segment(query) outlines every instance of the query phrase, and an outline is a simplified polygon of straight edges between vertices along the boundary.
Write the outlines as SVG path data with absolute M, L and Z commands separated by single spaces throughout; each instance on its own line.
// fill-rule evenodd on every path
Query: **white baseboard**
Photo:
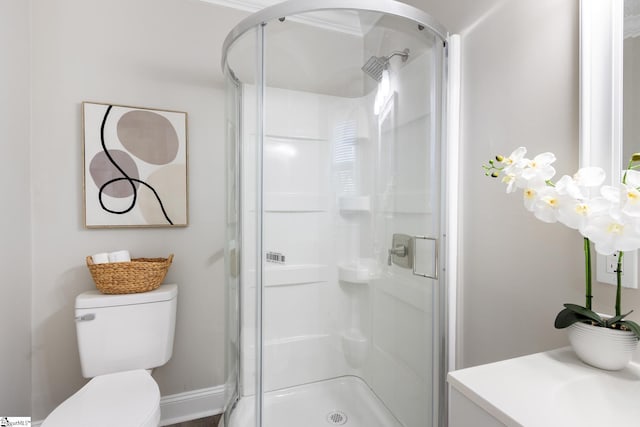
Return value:
M 223 384 L 219 386 L 196 390 L 162 397 L 160 401 L 161 411 L 160 427 L 219 414 L 223 412 L 225 396 L 225 388 Z M 31 422 L 31 427 L 40 427 L 44 420 Z
M 161 398 L 161 417 L 160 426 L 164 426 L 201 418 L 219 414 L 223 412 L 225 396 L 225 388 L 223 384 L 219 386 L 196 390 L 167 396 Z

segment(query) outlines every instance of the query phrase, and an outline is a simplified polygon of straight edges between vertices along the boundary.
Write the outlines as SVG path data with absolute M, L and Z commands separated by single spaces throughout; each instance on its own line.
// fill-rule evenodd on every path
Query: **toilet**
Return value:
M 75 319 L 82 374 L 86 378 L 92 378 L 87 384 L 61 404 L 45 419 L 41 427 L 104 427 L 117 425 L 124 427 L 158 427 L 160 420 L 160 392 L 157 384 L 151 375 L 151 369 L 164 365 L 172 357 L 178 288 L 176 284 L 165 284 L 150 292 L 119 295 L 105 295 L 96 290 L 84 292 L 75 298 Z

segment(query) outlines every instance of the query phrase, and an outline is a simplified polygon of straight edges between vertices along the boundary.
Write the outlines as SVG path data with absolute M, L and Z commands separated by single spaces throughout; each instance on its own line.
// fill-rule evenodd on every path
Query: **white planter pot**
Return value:
M 584 362 L 590 365 L 601 369 L 610 370 L 619 370 L 627 366 L 631 359 L 633 353 L 637 347 L 638 341 L 634 333 L 630 331 L 624 331 L 600 327 L 578 322 L 567 328 L 569 340 L 574 351 L 579 358 Z

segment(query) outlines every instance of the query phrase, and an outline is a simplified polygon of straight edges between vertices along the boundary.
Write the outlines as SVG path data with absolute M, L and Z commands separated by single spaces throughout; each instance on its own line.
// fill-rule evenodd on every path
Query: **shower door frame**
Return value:
M 299 15 L 305 13 L 333 10 L 354 10 L 393 15 L 411 20 L 431 31 L 446 43 L 448 35 L 446 29 L 428 14 L 406 4 L 391 0 L 290 0 L 263 9 L 245 18 L 228 34 L 223 43 L 221 65 L 224 71 L 227 66 L 227 52 L 235 40 L 254 27 L 260 26 L 279 18 Z
M 449 34 L 444 27 L 428 14 L 410 5 L 391 0 L 290 0 L 263 9 L 247 17 L 232 29 L 223 42 L 221 65 L 225 74 L 234 75 L 227 62 L 228 51 L 235 41 L 251 29 L 256 28 L 258 53 L 256 74 L 257 100 L 257 178 L 257 189 L 256 212 L 262 212 L 262 189 L 261 184 L 263 138 L 264 134 L 264 79 L 265 75 L 264 40 L 264 26 L 277 19 L 288 17 L 294 18 L 300 14 L 333 10 L 353 10 L 391 15 L 414 21 L 422 29 L 427 29 L 443 43 L 440 104 L 442 121 L 440 125 L 440 164 L 444 173 L 442 179 L 441 214 L 440 249 L 444 256 L 442 275 L 439 281 L 438 300 L 437 328 L 433 341 L 439 343 L 432 350 L 437 359 L 432 365 L 438 376 L 432 387 L 437 399 L 433 426 L 446 426 L 447 412 L 445 377 L 449 369 L 455 368 L 456 336 L 456 268 L 458 213 L 457 209 L 458 171 L 457 167 L 459 111 L 459 36 L 453 36 L 454 48 L 450 49 Z M 261 425 L 263 408 L 263 367 L 262 346 L 257 344 L 263 342 L 262 323 L 262 273 L 263 269 L 262 244 L 262 219 L 256 223 L 257 247 L 256 291 L 256 398 L 255 409 L 256 423 Z M 243 161 L 238 158 L 238 171 L 241 176 Z M 240 363 L 238 369 L 238 377 L 242 376 Z M 241 391 L 241 381 L 239 381 L 237 391 Z M 452 73 L 455 81 L 448 80 Z M 241 326 L 237 332 L 242 335 Z M 240 89 L 240 99 L 244 98 Z

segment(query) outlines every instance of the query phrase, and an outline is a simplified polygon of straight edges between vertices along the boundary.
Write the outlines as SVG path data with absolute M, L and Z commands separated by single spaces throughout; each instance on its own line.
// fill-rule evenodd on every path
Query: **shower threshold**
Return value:
M 341 425 L 347 427 L 403 427 L 362 379 L 354 376 L 346 376 L 268 392 L 264 395 L 264 427 L 323 427 Z M 254 427 L 254 414 L 255 396 L 241 398 L 231 416 L 230 427 Z M 220 426 L 224 425 L 222 420 Z

